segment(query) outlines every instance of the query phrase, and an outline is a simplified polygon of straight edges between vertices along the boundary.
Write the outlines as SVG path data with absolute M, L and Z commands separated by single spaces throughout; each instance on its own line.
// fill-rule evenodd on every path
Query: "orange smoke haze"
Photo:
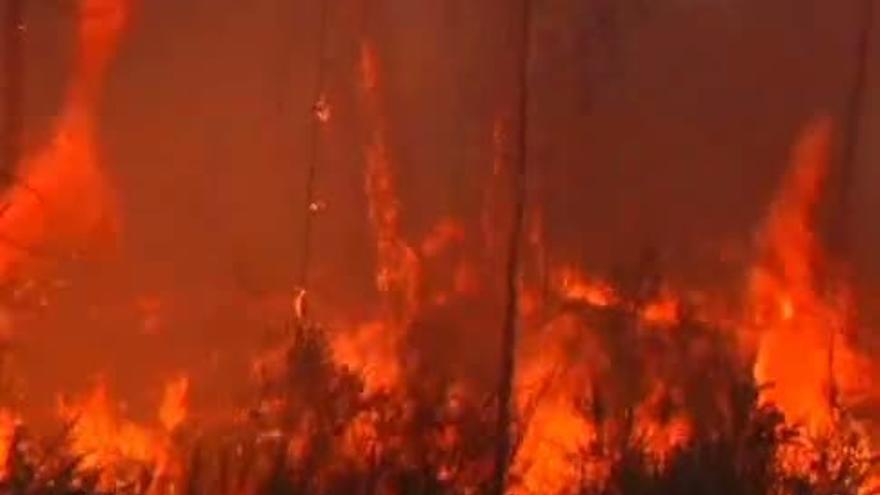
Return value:
M 299 44 L 280 54 L 266 49 L 265 20 L 253 13 L 221 19 L 183 1 L 170 17 L 158 1 L 82 0 L 76 10 L 77 26 L 66 88 L 46 141 L 29 150 L 0 206 L 0 331 L 4 342 L 0 396 L 0 469 L 5 469 L 17 431 L 26 422 L 68 425 L 70 449 L 81 475 L 96 471 L 102 488 L 149 475 L 149 494 L 172 493 L 188 474 L 183 456 L 214 448 L 197 435 L 234 446 L 224 462 L 261 448 L 290 464 L 291 474 L 307 465 L 315 487 L 346 471 L 362 473 L 391 458 L 410 468 L 426 459 L 436 480 L 471 494 L 494 466 L 480 455 L 491 434 L 470 429 L 465 418 L 490 416 L 497 375 L 502 270 L 510 211 L 511 152 L 505 71 L 480 59 L 506 52 L 463 12 L 505 13 L 506 4 L 401 7 L 376 14 L 387 21 L 402 16 L 448 19 L 470 36 L 448 37 L 445 28 L 365 34 L 347 2 L 332 13 L 327 82 L 316 102 L 299 99 L 312 75 Z M 699 96 L 724 108 L 717 138 L 698 123 L 694 108 L 650 89 L 677 80 L 656 66 L 652 40 L 690 47 L 693 40 L 663 37 L 675 11 L 659 10 L 607 48 L 646 64 L 606 64 L 622 80 L 607 92 L 561 108 L 573 95 L 552 90 L 552 85 L 580 80 L 571 67 L 535 68 L 535 102 L 526 233 L 523 238 L 510 495 L 567 495 L 605 483 L 626 449 L 637 448 L 660 473 L 694 438 L 721 437 L 739 425 L 733 398 L 745 376 L 760 384 L 759 404 L 778 408 L 787 423 L 817 437 L 851 423 L 876 436 L 876 369 L 862 313 L 865 288 L 835 272 L 818 231 L 832 182 L 839 118 L 811 116 L 826 105 L 785 100 L 786 122 L 740 151 L 736 131 L 751 136 L 755 119 L 730 103 L 714 94 Z M 306 125 L 321 125 L 314 201 L 300 212 L 304 139 Z M 294 286 L 302 214 L 314 215 L 314 251 L 308 287 Z M 587 36 L 562 30 L 537 37 L 537 52 L 576 50 Z M 265 102 L 268 59 L 276 78 L 278 64 L 292 64 L 271 103 Z M 794 450 L 778 456 L 779 469 L 804 470 L 812 454 Z M 582 17 L 574 1 L 561 4 L 543 23 Z M 695 76 L 702 91 L 718 86 L 698 58 Z M 747 42 L 725 31 L 715 43 L 753 52 Z M 158 48 L 148 29 L 188 42 Z M 634 94 L 647 99 L 646 109 L 628 107 Z M 412 67 L 413 53 L 425 55 L 424 72 Z M 165 63 L 174 70 L 159 77 L 149 71 Z M 636 264 L 627 261 L 642 247 L 650 248 Z M 754 63 L 775 66 L 761 50 Z M 740 167 L 742 177 L 724 171 L 724 164 Z M 700 162 L 692 170 L 667 163 Z M 753 93 L 745 82 L 730 93 Z M 707 26 L 721 13 L 706 10 Z M 458 458 L 465 445 L 474 462 Z M 298 33 L 313 29 L 297 18 Z M 694 6 L 685 19 L 702 19 Z
M 7 280 L 15 274 L 13 270 L 36 259 L 43 261 L 75 258 L 85 253 L 91 253 L 112 247 L 120 227 L 119 213 L 114 189 L 108 182 L 99 154 L 97 142 L 97 105 L 108 69 L 125 26 L 128 13 L 128 0 L 87 0 L 78 5 L 80 18 L 75 65 L 63 107 L 56 121 L 53 136 L 47 144 L 27 156 L 19 168 L 20 176 L 5 194 L 0 226 L 4 241 L 0 247 L 0 276 Z

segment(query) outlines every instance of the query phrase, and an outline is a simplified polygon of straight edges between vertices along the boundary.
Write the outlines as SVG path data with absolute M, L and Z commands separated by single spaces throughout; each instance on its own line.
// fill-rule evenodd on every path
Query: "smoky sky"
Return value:
M 322 66 L 332 118 L 318 142 L 316 192 L 327 207 L 315 220 L 314 290 L 333 305 L 359 306 L 371 295 L 372 245 L 363 186 L 364 113 L 358 97 L 358 57 L 361 40 L 370 38 L 379 54 L 390 154 L 397 177 L 406 235 L 418 240 L 440 216 L 476 219 L 492 158 L 492 128 L 495 118 L 512 116 L 517 56 L 510 37 L 516 11 L 509 0 L 435 0 L 329 1 L 326 37 L 321 44 L 318 0 L 140 0 L 107 85 L 100 112 L 102 164 L 121 194 L 124 231 L 122 253 L 111 267 L 93 268 L 36 331 L 52 335 L 25 343 L 27 360 L 50 360 L 65 345 L 86 349 L 70 364 L 93 372 L 106 371 L 134 390 L 155 388 L 164 370 L 203 362 L 205 367 L 235 368 L 243 358 L 222 357 L 252 347 L 262 329 L 242 315 L 238 295 L 263 295 L 291 289 L 302 250 L 304 179 L 309 158 L 310 115 L 318 67 Z M 550 256 L 603 272 L 632 261 L 646 245 L 659 249 L 670 276 L 695 285 L 736 279 L 762 215 L 787 164 L 790 144 L 812 117 L 826 113 L 841 119 L 857 61 L 858 1 L 811 0 L 535 0 L 530 73 L 529 194 L 546 216 Z M 63 2 L 31 1 L 27 9 L 27 142 L 34 149 L 46 139 L 61 102 L 71 58 L 73 15 Z M 880 140 L 879 55 L 873 55 L 853 193 L 854 261 L 866 287 L 880 280 L 880 264 L 874 259 L 880 230 L 871 213 L 880 210 Z M 164 337 L 128 342 L 124 319 L 95 323 L 83 307 L 155 293 L 177 300 L 179 318 Z M 49 389 L 81 383 L 69 370 L 38 371 L 33 381 Z M 872 52 L 880 55 L 880 35 L 874 37 Z M 735 252 L 732 263 L 718 253 Z

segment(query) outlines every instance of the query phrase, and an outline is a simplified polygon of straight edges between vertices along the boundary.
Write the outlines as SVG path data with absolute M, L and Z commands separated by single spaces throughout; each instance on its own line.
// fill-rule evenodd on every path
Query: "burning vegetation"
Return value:
M 643 495 L 658 494 L 817 495 L 870 494 L 877 488 L 874 364 L 859 345 L 858 314 L 847 280 L 824 253 L 817 222 L 829 174 L 836 123 L 819 117 L 807 125 L 792 149 L 789 168 L 758 230 L 741 292 L 728 300 L 672 286 L 653 252 L 613 278 L 592 275 L 571 262 L 547 262 L 540 207 L 529 204 L 517 283 L 517 330 L 506 494 L 515 495 Z M 423 238 L 407 238 L 382 100 L 382 61 L 368 40 L 360 51 L 360 101 L 369 129 L 363 153 L 363 186 L 369 209 L 362 216 L 373 232 L 377 305 L 366 317 L 340 317 L 346 308 L 309 307 L 312 297 L 303 286 L 284 298 L 285 317 L 253 364 L 253 395 L 235 411 L 191 411 L 192 379 L 182 374 L 169 379 L 152 418 L 133 419 L 104 380 L 83 396 L 59 396 L 52 433 L 34 431 L 12 401 L 0 411 L 0 494 L 340 494 L 489 494 L 496 467 L 499 354 L 495 339 L 505 301 L 501 284 L 506 224 L 502 220 L 512 201 L 505 192 L 512 175 L 507 120 L 499 118 L 493 131 L 495 150 L 480 219 L 440 218 Z M 95 107 L 105 69 L 128 17 L 127 0 L 83 0 L 77 70 L 52 140 L 22 162 L 20 183 L 7 191 L 0 221 L 0 273 L 12 287 L 58 265 L 25 247 L 50 246 L 53 252 L 94 252 L 97 238 L 105 248 L 123 225 L 96 150 Z M 321 92 L 314 125 L 325 126 L 334 118 L 332 99 Z M 162 302 L 143 297 L 136 304 L 158 319 Z

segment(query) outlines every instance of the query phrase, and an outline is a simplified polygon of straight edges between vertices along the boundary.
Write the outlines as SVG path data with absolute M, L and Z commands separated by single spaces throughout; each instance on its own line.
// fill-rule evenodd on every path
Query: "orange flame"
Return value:
M 358 325 L 353 330 L 337 332 L 333 335 L 331 344 L 334 362 L 345 368 L 357 372 L 364 381 L 366 394 L 393 389 L 399 383 L 401 372 L 400 365 L 397 355 L 397 345 L 396 340 L 388 336 L 393 334 L 387 326 L 379 321 Z
M 361 61 L 364 94 L 368 115 L 372 121 L 372 135 L 366 149 L 366 174 L 365 187 L 369 205 L 369 215 L 377 241 L 377 265 L 376 284 L 379 291 L 392 297 L 391 305 L 397 321 L 405 321 L 415 312 L 417 304 L 418 262 L 416 253 L 400 234 L 400 207 L 396 192 L 395 179 L 387 149 L 384 120 L 378 93 L 378 63 L 374 48 L 366 42 L 362 44 Z
M 27 261 L 27 257 L 36 254 L 53 257 L 67 257 L 92 247 L 99 247 L 115 237 L 119 221 L 113 193 L 99 165 L 99 154 L 95 141 L 96 130 L 95 115 L 98 95 L 127 17 L 128 0 L 88 0 L 80 3 L 78 47 L 75 76 L 70 85 L 64 108 L 58 119 L 52 140 L 36 153 L 26 158 L 21 165 L 23 176 L 14 187 L 5 192 L 0 217 L 0 230 L 4 241 L 0 246 L 0 276 L 7 276 L 15 266 Z
M 599 307 L 606 307 L 616 303 L 617 297 L 613 288 L 608 284 L 604 282 L 596 280 L 590 280 L 581 273 L 578 269 L 569 266 L 557 270 L 555 276 L 556 284 L 556 288 L 563 298 L 567 300 L 580 302 Z
M 188 409 L 187 409 L 189 393 L 189 378 L 184 375 L 166 384 L 164 391 L 162 401 L 158 413 L 159 419 L 166 431 L 172 432 L 178 428 L 187 419 Z
M 10 411 L 4 408 L 0 410 L 0 480 L 5 480 L 9 475 L 8 468 L 11 454 L 14 447 L 13 443 L 16 430 L 19 422 L 16 416 Z
M 803 422 L 813 432 L 828 428 L 833 412 L 833 380 L 844 386 L 853 385 L 858 358 L 841 338 L 847 317 L 847 308 L 835 299 L 835 295 L 821 292 L 817 268 L 823 260 L 813 228 L 813 220 L 828 171 L 831 146 L 832 123 L 822 118 L 807 128 L 793 150 L 791 168 L 760 232 L 761 258 L 750 274 L 749 289 L 752 327 L 757 339 L 757 354 L 754 372 L 757 382 L 771 384 L 763 398 L 781 408 L 791 422 Z
M 89 395 L 80 402 L 71 403 L 61 402 L 60 407 L 61 417 L 72 424 L 70 439 L 72 451 L 83 457 L 81 467 L 85 469 L 110 469 L 124 461 L 130 460 L 147 463 L 154 460 L 157 446 L 155 437 L 149 430 L 129 421 L 119 418 L 117 413 L 118 409 L 110 398 L 106 385 L 99 383 Z
M 81 459 L 77 469 L 83 472 L 96 472 L 99 476 L 100 486 L 107 488 L 122 480 L 138 475 L 137 469 L 148 469 L 152 471 L 154 482 L 163 486 L 174 483 L 181 474 L 182 467 L 175 448 L 172 434 L 186 421 L 188 414 L 187 405 L 190 385 L 187 376 L 181 376 L 166 384 L 162 400 L 157 412 L 160 428 L 149 427 L 124 418 L 120 406 L 112 400 L 106 385 L 100 381 L 87 396 L 77 401 L 60 401 L 59 406 L 60 417 L 71 425 L 69 440 L 69 451 Z
M 649 301 L 641 310 L 641 317 L 642 321 L 648 324 L 666 327 L 671 327 L 677 325 L 680 321 L 680 316 L 681 304 L 677 296 L 670 291 L 666 290 L 661 293 L 659 298 L 653 301 Z

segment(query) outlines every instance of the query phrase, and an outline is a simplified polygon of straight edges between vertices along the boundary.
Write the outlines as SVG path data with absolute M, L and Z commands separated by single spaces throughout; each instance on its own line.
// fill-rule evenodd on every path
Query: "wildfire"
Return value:
M 53 138 L 41 149 L 26 158 L 20 166 L 21 177 L 5 195 L 0 213 L 0 229 L 5 240 L 0 246 L 0 276 L 8 277 L 16 266 L 30 261 L 33 256 L 43 261 L 47 258 L 68 258 L 95 248 L 99 250 L 111 245 L 119 228 L 119 220 L 114 193 L 101 169 L 96 137 L 95 112 L 102 84 L 120 36 L 126 24 L 128 0 L 89 0 L 79 2 L 79 23 L 78 56 L 74 78 L 70 83 L 64 108 L 56 123 Z
M 149 463 L 154 459 L 157 448 L 156 438 L 149 430 L 133 422 L 120 418 L 118 407 L 111 398 L 105 384 L 99 383 L 89 395 L 81 400 L 70 403 L 62 401 L 59 406 L 59 415 L 72 425 L 70 439 L 72 451 L 82 456 L 81 468 L 105 470 L 119 465 L 127 461 Z
M 78 458 L 77 470 L 87 476 L 91 473 L 98 473 L 100 486 L 111 488 L 122 482 L 134 482 L 145 473 L 151 474 L 155 483 L 169 483 L 168 477 L 178 479 L 181 471 L 172 435 L 187 420 L 187 399 L 189 388 L 189 378 L 182 376 L 167 383 L 157 413 L 159 424 L 155 426 L 136 422 L 125 418 L 123 409 L 113 400 L 105 383 L 99 382 L 90 393 L 78 400 L 60 400 L 59 405 L 59 415 L 70 427 L 68 439 L 70 452 Z
M 708 341 L 701 344 L 681 334 L 683 321 L 681 298 L 669 287 L 661 287 L 648 301 L 631 301 L 612 285 L 590 277 L 572 265 L 555 271 L 555 291 L 563 300 L 581 304 L 584 310 L 628 314 L 618 331 L 632 332 L 631 337 L 584 337 L 598 330 L 589 321 L 567 316 L 552 321 L 538 340 L 527 339 L 528 346 L 540 350 L 521 355 L 520 412 L 526 422 L 515 468 L 524 493 L 570 493 L 580 483 L 601 485 L 610 472 L 599 468 L 615 457 L 613 437 L 624 434 L 623 442 L 637 441 L 658 466 L 663 466 L 680 449 L 686 447 L 701 426 L 687 404 L 689 394 L 712 396 L 712 392 L 689 389 L 664 362 L 667 358 L 640 348 L 653 339 L 689 339 L 686 359 L 703 359 Z M 760 396 L 763 403 L 778 406 L 791 424 L 804 423 L 810 436 L 828 435 L 837 426 L 835 414 L 847 397 L 864 390 L 867 371 L 864 359 L 847 343 L 851 307 L 843 284 L 821 281 L 823 260 L 813 218 L 821 196 L 829 158 L 831 123 L 822 119 L 808 128 L 794 148 L 791 168 L 761 227 L 758 246 L 759 258 L 749 275 L 747 311 L 740 320 L 750 322 L 740 336 L 743 340 L 755 339 L 754 379 L 770 385 Z M 646 374 L 632 407 L 632 426 L 626 427 L 603 396 L 584 392 L 597 386 L 623 390 L 630 386 L 616 374 L 640 373 L 614 362 L 632 353 Z M 787 446 L 780 451 L 778 462 L 787 472 L 810 473 L 818 461 L 814 448 Z M 728 318 L 700 313 L 708 324 L 724 328 Z M 672 333 L 661 336 L 643 332 L 639 326 L 668 328 Z M 602 341 L 609 338 L 623 340 L 630 350 L 617 349 Z M 586 454 L 598 450 L 600 462 Z M 717 413 L 724 417 L 729 406 L 724 406 Z M 583 410 L 576 404 L 594 404 Z M 576 469 L 589 467 L 589 473 Z
M 13 443 L 16 431 L 19 425 L 19 420 L 12 412 L 6 409 L 0 409 L 0 480 L 6 479 L 9 474 L 8 469 L 10 458 L 14 447 Z
M 187 418 L 187 405 L 190 385 L 189 378 L 185 376 L 181 376 L 167 384 L 164 391 L 162 401 L 158 413 L 159 419 L 166 431 L 171 432 L 175 431 Z
M 529 429 L 520 449 L 529 454 L 518 456 L 518 464 L 513 468 L 522 475 L 521 488 L 513 493 L 521 492 L 528 494 L 540 493 L 557 494 L 571 493 L 589 477 L 601 475 L 601 465 L 606 463 L 600 459 L 598 466 L 590 462 L 586 449 L 595 435 L 594 428 L 576 408 L 565 398 L 546 398 L 530 419 L 536 425 Z M 593 473 L 584 473 L 585 466 L 589 466 Z
M 509 495 L 558 495 L 624 492 L 612 483 L 637 471 L 655 481 L 677 469 L 693 469 L 707 452 L 735 466 L 728 477 L 756 475 L 746 469 L 753 456 L 764 462 L 757 474 L 780 471 L 818 484 L 871 453 L 864 443 L 851 441 L 864 425 L 841 421 L 843 402 L 864 384 L 866 361 L 848 340 L 853 308 L 845 283 L 827 270 L 813 218 L 821 201 L 831 146 L 831 122 L 821 119 L 807 129 L 793 148 L 791 167 L 759 230 L 754 263 L 747 274 L 744 311 L 734 320 L 694 306 L 702 303 L 647 269 L 625 281 L 607 280 L 583 270 L 576 262 L 548 260 L 541 207 L 530 208 L 524 247 L 514 398 L 513 447 Z M 66 447 L 80 476 L 97 475 L 101 489 L 112 490 L 135 478 L 148 478 L 146 494 L 177 493 L 179 484 L 212 475 L 205 493 L 258 493 L 263 480 L 271 493 L 410 493 L 414 490 L 478 494 L 494 470 L 490 430 L 497 368 L 489 345 L 499 298 L 494 264 L 502 247 L 497 220 L 509 202 L 500 185 L 505 169 L 502 119 L 494 124 L 492 168 L 480 218 L 472 223 L 449 216 L 440 218 L 422 239 L 407 235 L 382 102 L 381 68 L 375 48 L 365 41 L 360 50 L 361 101 L 369 129 L 364 145 L 364 196 L 375 245 L 375 289 L 379 303 L 367 317 L 353 317 L 340 310 L 326 328 L 305 311 L 306 287 L 283 303 L 294 308 L 277 345 L 256 360 L 259 390 L 231 424 L 187 435 L 193 430 L 190 378 L 184 374 L 166 383 L 154 418 L 135 422 L 102 382 L 81 399 L 59 401 L 59 417 L 70 429 Z M 0 229 L 28 247 L 56 242 L 81 249 L 104 222 L 115 223 L 112 195 L 99 166 L 93 111 L 101 81 L 127 15 L 125 0 L 88 0 L 82 3 L 78 70 L 53 142 L 24 165 L 28 188 L 13 189 L 0 219 Z M 155 335 L 164 325 L 165 298 L 147 295 L 134 301 L 146 334 Z M 0 469 L 7 467 L 19 423 L 12 411 L 0 408 Z M 777 439 L 796 423 L 804 423 L 811 440 L 827 434 L 828 443 L 806 447 Z M 5 270 L 21 260 L 20 249 L 0 248 L 0 262 Z M 322 94 L 314 109 L 320 122 L 330 118 L 328 96 Z M 771 385 L 756 400 L 746 392 L 756 382 Z M 71 207 L 82 197 L 89 199 L 79 210 Z M 183 459 L 192 453 L 192 468 Z
M 642 320 L 649 324 L 667 327 L 673 327 L 680 322 L 681 303 L 677 296 L 670 291 L 664 291 L 658 300 L 652 301 L 646 304 L 641 311 L 641 316 Z
M 616 296 L 613 288 L 609 285 L 601 281 L 595 280 L 588 280 L 581 271 L 573 267 L 566 267 L 557 271 L 558 289 L 565 299 L 572 301 L 579 301 L 591 305 L 601 307 L 606 307 L 615 303 Z
M 366 392 L 373 393 L 385 390 L 393 390 L 399 383 L 401 372 L 399 361 L 397 357 L 397 342 L 388 338 L 390 332 L 388 327 L 382 322 L 372 322 L 359 325 L 354 330 L 338 332 L 331 341 L 334 360 L 341 365 L 349 369 L 357 371 L 363 379 Z
M 756 380 L 770 385 L 763 398 L 780 407 L 791 421 L 804 423 L 813 433 L 829 429 L 837 399 L 833 394 L 859 386 L 860 359 L 845 339 L 850 309 L 840 285 L 822 279 L 821 268 L 825 263 L 816 238 L 813 219 L 820 200 L 830 158 L 832 124 L 823 118 L 807 128 L 792 151 L 792 166 L 760 231 L 760 256 L 750 275 L 749 288 L 751 333 L 757 337 Z
M 365 106 L 372 125 L 372 133 L 365 152 L 366 170 L 365 188 L 369 204 L 369 215 L 376 238 L 377 263 L 376 278 L 376 287 L 389 298 L 392 313 L 399 322 L 404 322 L 417 310 L 418 264 L 415 251 L 404 239 L 400 231 L 400 207 L 395 187 L 395 180 L 391 165 L 386 141 L 385 128 L 378 92 L 377 58 L 371 44 L 363 43 L 361 53 L 361 61 Z

